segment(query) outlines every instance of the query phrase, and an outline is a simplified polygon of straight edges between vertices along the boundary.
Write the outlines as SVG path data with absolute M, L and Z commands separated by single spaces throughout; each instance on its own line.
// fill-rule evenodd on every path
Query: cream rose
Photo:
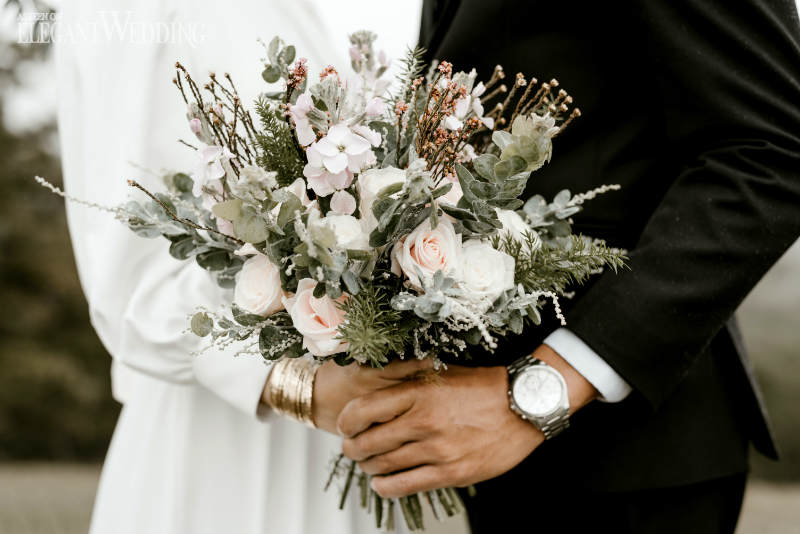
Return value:
M 234 295 L 234 302 L 240 308 L 249 313 L 265 316 L 269 316 L 283 308 L 282 299 L 284 295 L 281 286 L 279 269 L 269 258 L 262 254 L 253 251 L 257 254 L 247 259 L 236 277 Z
M 333 232 L 335 236 L 337 246 L 344 249 L 348 249 L 369 250 L 369 238 L 360 221 L 356 218 L 350 215 L 339 215 L 330 213 L 320 221 Z
M 293 297 L 283 299 L 283 304 L 290 315 L 295 328 L 303 337 L 303 347 L 316 356 L 327 356 L 347 350 L 348 345 L 338 338 L 338 326 L 344 321 L 345 313 L 337 305 L 344 297 L 335 301 L 326 296 L 319 298 L 313 297 L 313 291 L 317 283 L 314 279 L 307 278 L 299 281 L 297 291 Z
M 468 299 L 477 302 L 484 302 L 487 309 L 503 292 L 514 287 L 514 281 L 515 261 L 511 256 L 494 248 L 487 242 L 474 239 L 466 242 L 462 246 L 460 275 L 458 279 L 458 285 L 465 292 Z
M 372 212 L 372 208 L 379 192 L 390 185 L 406 182 L 406 175 L 405 171 L 394 167 L 388 167 L 379 169 L 374 168 L 361 173 L 358 177 L 358 186 L 360 198 L 360 214 L 366 232 L 369 233 L 377 226 L 378 222 Z
M 419 289 L 422 285 L 418 275 L 419 270 L 425 279 L 432 277 L 438 269 L 450 276 L 456 276 L 460 267 L 461 246 L 461 235 L 456 233 L 451 221 L 446 218 L 441 218 L 436 228 L 431 230 L 430 219 L 426 220 L 402 240 L 395 243 L 391 255 L 393 272 L 398 275 L 404 274 L 413 286 Z
M 508 235 L 518 241 L 526 241 L 525 234 L 529 232 L 533 237 L 534 250 L 541 248 L 541 241 L 536 231 L 532 229 L 516 211 L 500 209 L 496 209 L 498 218 L 503 226 L 501 231 L 501 235 Z

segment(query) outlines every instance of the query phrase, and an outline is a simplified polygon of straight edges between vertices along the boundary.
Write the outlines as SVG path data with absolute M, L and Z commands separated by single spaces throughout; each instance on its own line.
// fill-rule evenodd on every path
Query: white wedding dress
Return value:
M 244 534 L 357 533 L 374 531 L 373 521 L 352 499 L 344 511 L 337 511 L 338 491 L 322 492 L 331 459 L 341 446 L 337 437 L 267 413 L 258 402 L 269 368 L 260 358 L 213 352 L 191 357 L 201 342 L 186 331 L 187 317 L 200 303 L 212 306 L 224 297 L 211 278 L 192 261 L 180 262 L 167 255 L 167 241 L 141 239 L 106 213 L 70 204 L 68 218 L 79 274 L 90 307 L 92 323 L 112 357 L 113 395 L 124 405 L 104 465 L 90 530 L 94 534 Z M 275 33 L 297 46 L 298 57 L 308 57 L 312 77 L 329 62 L 349 72 L 346 33 L 366 27 L 380 33 L 378 45 L 396 59 L 417 39 L 419 2 L 304 0 L 217 2 L 201 0 L 64 1 L 56 49 L 60 131 L 65 185 L 69 194 L 105 205 L 119 205 L 132 193 L 125 180 L 132 177 L 154 190 L 162 187 L 157 178 L 141 168 L 191 170 L 194 154 L 175 140 L 193 138 L 187 127 L 183 103 L 171 80 L 178 59 L 201 81 L 210 69 L 230 73 L 248 100 L 267 87 L 260 76 L 260 58 L 265 55 L 256 38 L 269 41 Z

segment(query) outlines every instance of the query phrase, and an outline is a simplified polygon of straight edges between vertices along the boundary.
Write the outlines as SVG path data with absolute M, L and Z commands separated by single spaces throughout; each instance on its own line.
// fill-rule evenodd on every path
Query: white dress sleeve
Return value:
M 148 240 L 137 236 L 107 213 L 72 204 L 68 206 L 68 221 L 80 278 L 89 305 L 92 324 L 117 366 L 172 383 L 200 384 L 240 410 L 255 417 L 261 415 L 259 401 L 270 368 L 259 355 L 234 356 L 235 349 L 206 351 L 193 356 L 206 342 L 187 331 L 188 318 L 200 304 L 213 310 L 225 300 L 225 292 L 193 260 L 179 261 L 168 255 L 168 243 L 162 238 Z M 133 45 L 125 40 L 104 42 L 102 48 L 89 40 L 76 39 L 59 42 L 56 48 L 57 78 L 59 93 L 59 123 L 65 190 L 73 196 L 108 206 L 120 205 L 133 193 L 125 179 L 134 178 L 152 190 L 164 190 L 158 177 L 131 164 L 155 169 L 186 170 L 193 155 L 175 141 L 188 135 L 181 98 L 170 82 L 176 57 L 191 63 L 201 52 L 154 44 Z M 76 6 L 74 22 L 85 24 L 98 10 L 82 13 Z M 169 16 L 168 12 L 150 15 L 154 20 Z M 115 391 L 125 390 L 116 383 Z M 146 16 L 140 8 L 135 14 Z M 115 378 L 126 373 L 114 373 Z
M 67 3 L 60 13 L 61 37 L 55 45 L 59 102 L 59 122 L 65 189 L 76 197 L 110 206 L 123 204 L 133 192 L 125 183 L 132 177 L 153 191 L 164 189 L 158 178 L 135 165 L 155 170 L 188 171 L 195 155 L 176 139 L 193 140 L 184 115 L 184 104 L 172 82 L 175 60 L 180 60 L 199 81 L 204 81 L 209 70 L 232 73 L 243 102 L 251 102 L 258 93 L 267 89 L 261 76 L 260 60 L 265 54 L 255 37 L 269 39 L 277 32 L 286 42 L 295 43 L 315 74 L 325 64 L 347 65 L 347 32 L 364 26 L 379 32 L 379 46 L 400 52 L 415 39 L 408 29 L 418 27 L 417 17 L 397 24 L 378 7 L 367 9 L 353 0 L 341 4 L 314 0 L 251 2 L 228 9 L 208 0 L 171 0 L 143 2 L 136 0 L 88 0 Z M 245 413 L 258 416 L 259 400 L 270 367 L 258 356 L 233 357 L 232 352 L 208 351 L 192 357 L 204 342 L 186 331 L 189 317 L 199 304 L 213 309 L 225 300 L 225 292 L 193 261 L 178 261 L 169 256 L 165 239 L 141 239 L 108 214 L 70 204 L 67 215 L 80 278 L 89 305 L 92 323 L 114 360 L 112 373 L 115 396 L 124 401 L 124 376 L 134 373 L 176 383 L 200 384 Z M 169 39 L 155 38 L 138 30 L 154 26 L 170 28 Z M 418 2 L 407 8 L 410 14 L 417 13 Z

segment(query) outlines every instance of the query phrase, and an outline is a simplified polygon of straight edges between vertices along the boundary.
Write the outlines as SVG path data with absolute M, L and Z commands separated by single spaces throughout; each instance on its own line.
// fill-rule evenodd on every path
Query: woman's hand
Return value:
M 396 361 L 380 369 L 363 366 L 354 363 L 347 366 L 340 366 L 331 360 L 327 361 L 318 369 L 314 383 L 312 407 L 313 420 L 316 427 L 339 435 L 336 423 L 342 408 L 353 399 L 386 387 L 398 384 L 405 380 L 431 371 L 433 363 L 429 360 L 416 360 Z

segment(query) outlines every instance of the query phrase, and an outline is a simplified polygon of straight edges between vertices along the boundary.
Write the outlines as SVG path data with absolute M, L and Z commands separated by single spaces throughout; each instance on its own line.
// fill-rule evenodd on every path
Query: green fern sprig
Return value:
M 269 171 L 275 171 L 277 174 L 276 178 L 280 186 L 290 185 L 295 179 L 302 176 L 304 162 L 299 158 L 294 144 L 293 133 L 280 115 L 281 112 L 276 102 L 262 95 L 256 100 L 255 108 L 260 120 L 261 128 L 256 134 L 256 141 L 258 148 L 257 162 L 260 167 Z
M 551 291 L 557 294 L 565 293 L 570 285 L 584 283 L 590 276 L 607 267 L 615 272 L 626 267 L 627 258 L 622 250 L 611 248 L 601 241 L 587 239 L 579 235 L 570 236 L 569 246 L 563 247 L 542 246 L 534 234 L 530 233 L 521 241 L 510 236 L 495 237 L 494 246 L 515 258 L 515 282 L 523 285 L 526 291 Z
M 393 309 L 389 303 L 393 292 L 380 285 L 368 284 L 355 295 L 351 295 L 341 306 L 346 314 L 346 321 L 339 326 L 339 336 L 349 344 L 348 363 L 353 360 L 363 363 L 368 363 L 374 367 L 380 367 L 389 362 L 392 355 L 403 355 L 410 338 L 409 333 L 416 324 L 415 319 L 407 313 Z

